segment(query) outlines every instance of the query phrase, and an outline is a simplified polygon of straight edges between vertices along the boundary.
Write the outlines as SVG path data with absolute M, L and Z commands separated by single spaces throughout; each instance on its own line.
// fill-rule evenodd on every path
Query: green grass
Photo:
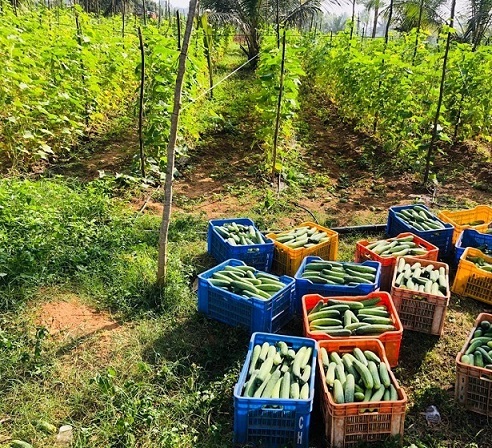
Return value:
M 0 216 L 1 253 L 10 255 L 2 258 L 1 272 L 5 272 L 0 289 L 3 313 L 0 318 L 0 414 L 8 418 L 0 427 L 0 441 L 13 437 L 29 441 L 37 447 L 53 447 L 53 437 L 36 428 L 33 422 L 40 419 L 58 425 L 73 424 L 76 447 L 108 446 L 121 447 L 227 447 L 232 443 L 233 407 L 232 390 L 247 352 L 248 332 L 209 320 L 197 313 L 193 284 L 196 274 L 215 264 L 206 253 L 206 221 L 201 214 L 175 214 L 170 229 L 170 259 L 168 285 L 162 292 L 154 287 L 159 217 L 132 212 L 115 196 L 115 185 L 98 181 L 84 185 L 61 179 L 32 181 L 11 179 L 0 181 L 0 191 L 4 207 Z M 453 398 L 454 360 L 476 315 L 484 308 L 479 302 L 453 297 L 446 320 L 446 332 L 440 339 L 416 333 L 405 333 L 396 374 L 409 395 L 409 410 L 406 420 L 405 443 L 435 448 L 471 446 L 487 446 L 491 433 L 485 418 L 462 411 Z M 36 310 L 41 303 L 59 297 L 59 291 L 66 291 L 95 308 L 112 310 L 122 325 L 107 338 L 96 333 L 83 338 L 62 340 L 49 336 L 36 320 Z M 282 196 L 261 211 L 265 204 L 254 204 L 247 214 L 257 220 L 261 228 L 273 228 L 286 214 L 304 213 Z M 339 260 L 353 260 L 355 242 L 368 235 L 340 235 Z M 437 405 L 443 416 L 444 424 L 429 431 L 421 414 L 431 404 Z M 320 445 L 322 428 L 316 408 L 313 415 L 312 446 Z M 301 335 L 300 320 L 296 319 L 283 331 Z

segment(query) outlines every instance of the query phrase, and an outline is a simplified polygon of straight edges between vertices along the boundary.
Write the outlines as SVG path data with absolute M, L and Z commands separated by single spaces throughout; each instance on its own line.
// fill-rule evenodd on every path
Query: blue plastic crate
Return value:
M 227 242 L 216 230 L 214 226 L 220 226 L 224 224 L 234 222 L 244 225 L 251 225 L 256 228 L 253 221 L 247 218 L 230 218 L 232 219 L 209 220 L 207 240 L 208 253 L 220 262 L 230 259 L 236 259 L 244 261 L 248 265 L 254 267 L 259 270 L 270 272 L 273 259 L 274 244 L 272 240 L 265 237 L 266 244 L 242 245 L 234 246 Z
M 316 370 L 315 366 L 317 357 L 317 342 L 309 338 L 261 333 L 254 333 L 251 338 L 245 363 L 240 374 L 239 380 L 234 389 L 234 442 L 243 446 L 277 448 L 291 447 L 300 448 L 307 448 L 309 444 L 309 437 L 310 419 L 313 403 Z M 284 341 L 295 350 L 303 346 L 312 347 L 313 355 L 311 364 L 310 395 L 307 400 L 279 399 L 253 398 L 240 396 L 245 384 L 254 346 L 266 342 L 273 344 L 279 341 Z
M 314 256 L 309 256 L 304 259 L 295 275 L 296 287 L 295 286 L 296 293 L 295 308 L 296 314 L 302 314 L 302 297 L 307 294 L 318 294 L 325 297 L 332 296 L 351 296 L 366 295 L 379 289 L 380 283 L 381 267 L 381 263 L 377 261 L 367 261 L 360 263 L 347 262 L 347 264 L 358 264 L 362 266 L 369 266 L 377 269 L 375 282 L 371 284 L 360 284 L 356 286 L 318 284 L 301 277 L 306 265 L 312 261 L 323 260 L 322 258 Z
M 198 311 L 211 318 L 233 326 L 241 326 L 253 332 L 268 332 L 275 333 L 292 319 L 294 314 L 295 282 L 293 278 L 286 276 L 278 277 L 281 283 L 285 284 L 285 288 L 274 294 L 270 300 L 262 300 L 258 298 L 246 298 L 219 287 L 212 285 L 208 280 L 215 272 L 223 270 L 226 265 L 237 266 L 245 265 L 244 261 L 231 259 L 226 261 L 203 273 L 198 276 Z
M 478 248 L 484 246 L 487 250 L 492 251 L 492 234 L 487 234 L 481 233 L 473 229 L 465 229 L 461 234 L 456 242 L 455 246 L 455 250 L 454 259 L 455 266 L 458 266 L 460 258 L 464 251 L 466 247 L 471 247 Z
M 395 213 L 405 209 L 409 209 L 414 207 L 414 205 L 406 205 L 404 206 L 396 206 L 390 207 L 389 212 L 386 233 L 388 237 L 393 237 L 404 232 L 411 232 L 439 248 L 439 257 L 441 260 L 449 258 L 452 254 L 453 247 L 452 242 L 454 227 L 450 224 L 435 218 L 444 225 L 444 229 L 437 230 L 421 231 L 401 220 Z M 431 213 L 433 213 L 429 208 L 422 204 L 414 204 L 418 205 Z

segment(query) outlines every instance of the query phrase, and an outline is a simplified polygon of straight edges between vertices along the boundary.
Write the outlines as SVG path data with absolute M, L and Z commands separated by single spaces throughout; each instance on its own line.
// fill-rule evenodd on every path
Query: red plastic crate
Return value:
M 333 448 L 346 448 L 355 447 L 361 443 L 383 441 L 391 437 L 399 437 L 402 442 L 407 398 L 404 390 L 400 388 L 386 358 L 384 347 L 380 341 L 375 339 L 365 339 L 357 340 L 344 339 L 340 340 L 334 340 L 318 341 L 318 385 L 321 395 L 321 407 L 325 424 L 325 433 L 327 444 Z M 336 404 L 326 384 L 324 370 L 320 352 L 323 347 L 329 352 L 334 351 L 341 353 L 351 352 L 356 346 L 363 350 L 370 350 L 377 354 L 382 361 L 386 363 L 391 380 L 397 391 L 399 400 L 395 401 L 365 402 L 341 404 Z
M 391 367 L 396 367 L 398 363 L 400 349 L 403 332 L 403 327 L 391 297 L 387 292 L 373 292 L 364 296 L 332 297 L 337 300 L 350 301 L 356 301 L 368 299 L 376 297 L 381 297 L 383 304 L 387 307 L 396 328 L 396 331 L 388 331 L 378 335 L 350 336 L 338 337 L 325 334 L 320 334 L 312 333 L 309 328 L 308 313 L 321 299 L 326 303 L 330 297 L 323 297 L 317 294 L 312 294 L 303 296 L 302 301 L 302 309 L 304 332 L 305 336 L 319 341 L 326 340 L 334 340 L 349 339 L 355 341 L 371 339 L 379 340 L 383 344 L 387 358 Z
M 361 240 L 356 243 L 356 247 L 355 262 L 363 262 L 369 260 L 377 261 L 381 263 L 380 289 L 384 291 L 390 292 L 394 269 L 396 264 L 396 256 L 382 257 L 366 247 L 373 242 L 366 240 Z M 396 238 L 400 238 L 408 236 L 412 236 L 414 237 L 413 241 L 429 251 L 426 255 L 414 256 L 415 258 L 433 260 L 438 260 L 439 248 L 425 240 L 414 234 L 409 232 L 398 234 Z M 388 239 L 393 240 L 394 238 Z
M 392 282 L 391 295 L 404 329 L 435 335 L 442 335 L 444 328 L 445 315 L 450 299 L 450 290 L 448 284 L 448 290 L 445 297 L 422 292 L 413 291 L 395 286 L 395 282 L 397 274 L 397 270 L 395 269 Z M 449 283 L 449 266 L 445 263 L 429 260 L 420 259 L 415 257 L 399 257 L 396 263 L 402 258 L 411 264 L 420 262 L 423 267 L 432 264 L 437 268 L 444 267 Z
M 456 401 L 465 407 L 467 410 L 492 417 L 492 371 L 487 369 L 465 364 L 460 361 L 462 356 L 468 347 L 478 324 L 484 320 L 488 320 L 492 323 L 492 314 L 481 313 L 476 320 L 474 326 L 469 335 L 462 349 L 458 354 L 456 358 L 456 373 L 455 396 Z

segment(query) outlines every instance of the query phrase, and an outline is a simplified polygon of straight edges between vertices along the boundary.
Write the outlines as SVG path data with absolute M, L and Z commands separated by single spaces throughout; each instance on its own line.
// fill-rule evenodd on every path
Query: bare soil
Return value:
M 57 339 L 63 339 L 86 338 L 91 335 L 98 333 L 105 333 L 119 328 L 120 324 L 113 320 L 108 313 L 99 312 L 82 303 L 76 295 L 67 293 L 68 294 L 56 294 L 51 301 L 40 304 L 36 320 L 38 325 L 46 326 L 51 336 Z

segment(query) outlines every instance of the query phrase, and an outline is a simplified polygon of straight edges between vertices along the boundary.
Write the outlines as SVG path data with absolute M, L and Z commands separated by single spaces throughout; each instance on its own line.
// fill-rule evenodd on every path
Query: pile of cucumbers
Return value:
M 387 331 L 395 331 L 394 321 L 387 308 L 384 304 L 380 304 L 382 298 L 378 297 L 358 301 L 347 301 L 329 298 L 327 302 L 320 300 L 315 307 L 311 309 L 307 316 L 310 332 L 317 334 L 325 334 L 333 336 L 374 335 L 383 333 Z
M 304 226 L 290 230 L 290 231 L 277 234 L 275 240 L 292 249 L 309 248 L 328 241 L 330 240 L 330 236 L 325 232 L 314 227 Z
M 246 245 L 267 244 L 268 242 L 261 232 L 252 225 L 244 225 L 234 222 L 226 223 L 220 226 L 214 226 L 215 230 L 230 244 L 234 246 L 239 245 Z
M 373 267 L 349 262 L 339 262 L 320 260 L 313 260 L 306 264 L 304 270 L 301 275 L 301 277 L 315 283 L 321 284 L 336 285 L 355 286 L 361 284 L 374 284 L 376 280 L 377 269 Z
M 403 237 L 398 237 L 376 241 L 367 245 L 366 248 L 370 250 L 377 255 L 381 257 L 394 257 L 407 255 L 416 256 L 424 255 L 428 253 L 428 250 L 414 241 L 414 236 L 411 235 Z
M 467 256 L 466 260 L 470 261 L 475 264 L 478 268 L 490 273 L 492 273 L 492 263 L 487 262 L 484 258 L 480 257 L 471 256 Z
M 424 267 L 419 261 L 413 264 L 408 263 L 404 258 L 399 258 L 397 265 L 397 274 L 395 279 L 394 286 L 399 288 L 411 290 L 417 292 L 430 294 L 444 297 L 448 295 L 449 289 L 449 279 L 444 267 L 436 268 L 432 263 Z
M 420 231 L 441 230 L 446 228 L 442 222 L 433 214 L 424 208 L 417 205 L 415 206 L 395 212 L 395 215 L 399 217 L 403 221 L 410 226 Z
M 313 351 L 312 347 L 302 346 L 297 351 L 289 347 L 285 341 L 279 341 L 274 344 L 266 342 L 254 346 L 248 371 L 247 380 L 244 385 L 242 395 L 246 397 L 262 398 L 295 399 L 308 400 L 310 395 L 310 388 L 309 384 L 312 373 L 312 363 Z
M 363 351 L 359 348 L 354 348 L 352 353 L 345 353 L 341 354 L 335 351 L 328 353 L 323 346 L 320 351 L 327 387 L 331 393 L 336 404 L 361 402 L 398 401 L 398 395 L 396 387 L 392 384 L 387 365 L 373 352 L 369 350 Z
M 461 362 L 468 365 L 480 367 L 492 370 L 492 332 L 491 323 L 487 320 L 483 320 L 476 327 L 471 340 L 465 352 L 461 357 Z
M 253 267 L 245 265 L 239 266 L 226 265 L 223 270 L 214 272 L 208 280 L 211 284 L 247 298 L 255 297 L 264 300 L 269 300 L 274 295 L 286 287 L 277 276 L 260 271 L 258 271 Z

